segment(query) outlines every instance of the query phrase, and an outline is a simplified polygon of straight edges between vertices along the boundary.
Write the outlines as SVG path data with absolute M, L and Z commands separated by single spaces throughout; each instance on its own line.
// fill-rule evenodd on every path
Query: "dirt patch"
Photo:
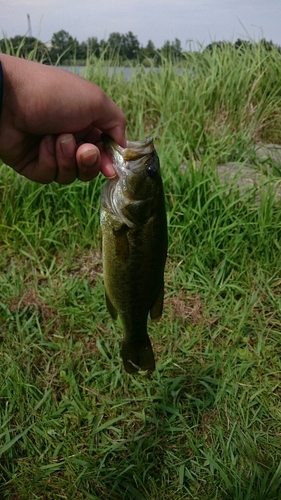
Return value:
M 101 274 L 102 272 L 102 255 L 101 251 L 95 251 L 88 254 L 84 255 L 83 256 L 83 262 L 79 270 L 79 275 L 86 275 L 91 285 L 94 285 L 96 282 L 96 278 L 97 274 Z
M 172 315 L 173 319 L 179 318 L 183 321 L 190 320 L 191 324 L 197 325 L 201 323 L 203 315 L 203 302 L 199 295 L 185 295 L 182 290 L 177 296 L 167 298 L 165 302 L 167 307 L 171 306 L 172 310 Z
M 96 284 L 97 276 L 98 275 L 102 274 L 102 254 L 100 250 L 90 250 L 78 256 L 72 261 L 70 266 L 64 270 L 64 275 L 70 278 L 77 277 L 86 277 L 90 284 L 90 285 L 94 286 Z M 58 263 L 60 258 L 58 257 Z
M 25 293 L 22 296 L 14 297 L 10 300 L 8 307 L 11 312 L 15 312 L 17 310 L 21 311 L 25 308 L 30 308 L 39 311 L 45 323 L 52 319 L 57 317 L 57 313 L 55 309 L 47 305 L 37 294 L 35 290 L 31 289 L 27 289 Z

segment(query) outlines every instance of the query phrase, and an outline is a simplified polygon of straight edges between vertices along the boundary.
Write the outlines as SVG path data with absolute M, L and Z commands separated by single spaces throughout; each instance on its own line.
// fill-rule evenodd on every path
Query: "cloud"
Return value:
M 247 0 L 102 0 L 0 0 L 0 32 L 5 32 L 6 36 L 24 35 L 28 32 L 27 14 L 30 15 L 33 35 L 45 42 L 49 41 L 53 34 L 63 29 L 81 42 L 92 36 L 106 40 L 111 32 L 126 33 L 131 30 L 137 37 L 144 46 L 150 38 L 157 47 L 161 47 L 166 40 L 180 39 L 184 48 L 187 39 L 208 43 L 212 40 L 247 38 L 247 34 L 257 39 L 263 36 L 276 42 L 281 45 L 280 14 L 280 0 L 255 0 L 255 2 Z

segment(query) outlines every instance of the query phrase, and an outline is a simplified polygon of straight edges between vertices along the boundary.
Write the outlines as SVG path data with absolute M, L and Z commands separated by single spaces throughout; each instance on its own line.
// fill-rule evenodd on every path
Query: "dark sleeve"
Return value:
M 1 61 L 0 62 L 0 116 L 1 114 L 2 108 L 3 96 L 4 86 L 3 75 L 3 71 Z

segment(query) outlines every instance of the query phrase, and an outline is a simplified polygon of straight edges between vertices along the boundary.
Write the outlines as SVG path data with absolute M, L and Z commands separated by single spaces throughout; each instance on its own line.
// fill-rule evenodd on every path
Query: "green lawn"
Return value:
M 148 324 L 158 367 L 154 373 L 131 376 L 124 372 L 119 352 L 122 333 L 119 324 L 112 321 L 105 307 L 102 272 L 99 215 L 100 190 L 105 180 L 100 178 L 87 184 L 76 182 L 69 186 L 38 185 L 20 177 L 4 166 L 0 166 L 0 424 L 0 498 L 12 500 L 56 499 L 194 500 L 281 500 L 281 207 L 272 190 L 264 191 L 257 202 L 257 188 L 240 194 L 234 183 L 226 187 L 217 179 L 216 164 L 228 161 L 250 162 L 258 171 L 264 168 L 255 155 L 254 146 L 257 142 L 281 142 L 281 55 L 276 52 L 267 53 L 261 48 L 242 55 L 229 48 L 219 54 L 188 55 L 186 64 L 189 71 L 179 71 L 168 61 L 160 71 L 147 73 L 140 67 L 135 68 L 131 81 L 125 82 L 121 75 L 109 80 L 101 67 L 88 69 L 87 75 L 103 87 L 125 111 L 128 119 L 128 136 L 133 140 L 154 134 L 161 162 L 166 194 L 169 229 L 169 252 L 166 269 L 164 314 L 160 323 Z

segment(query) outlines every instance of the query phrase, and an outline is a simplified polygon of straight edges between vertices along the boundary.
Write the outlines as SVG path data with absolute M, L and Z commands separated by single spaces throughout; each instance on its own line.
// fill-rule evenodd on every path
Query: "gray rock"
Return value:
M 217 167 L 217 172 L 221 183 L 229 186 L 229 184 L 238 188 L 241 195 L 251 191 L 254 195 L 255 200 L 259 202 L 261 197 L 261 193 L 267 193 L 271 196 L 275 196 L 276 201 L 281 198 L 281 146 L 274 144 L 263 144 L 256 145 L 254 149 L 256 156 L 253 160 L 254 165 L 250 164 L 239 164 L 235 162 L 231 162 Z

